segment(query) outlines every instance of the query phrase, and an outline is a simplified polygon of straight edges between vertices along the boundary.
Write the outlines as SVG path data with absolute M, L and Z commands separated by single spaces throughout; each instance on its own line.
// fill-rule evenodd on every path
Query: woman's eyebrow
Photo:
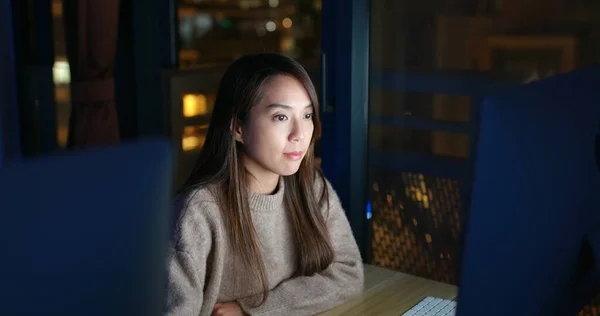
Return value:
M 288 109 L 292 109 L 293 107 L 289 105 L 276 103 L 274 103 L 269 105 L 268 104 L 267 108 L 279 108 Z M 314 105 L 310 104 L 305 107 L 306 108 L 312 108 L 313 106 Z

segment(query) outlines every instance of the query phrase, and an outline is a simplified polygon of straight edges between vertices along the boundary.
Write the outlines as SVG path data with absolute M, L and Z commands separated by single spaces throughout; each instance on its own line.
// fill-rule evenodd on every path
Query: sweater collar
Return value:
M 250 209 L 258 211 L 263 210 L 267 210 L 280 209 L 283 205 L 283 200 L 285 188 L 283 178 L 281 176 L 275 193 L 271 194 L 262 194 L 256 193 L 249 191 L 248 196 Z

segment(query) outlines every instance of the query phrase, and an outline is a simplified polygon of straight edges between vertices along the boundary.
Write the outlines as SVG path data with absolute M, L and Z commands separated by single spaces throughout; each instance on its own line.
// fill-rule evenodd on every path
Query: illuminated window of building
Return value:
M 201 126 L 188 126 L 184 127 L 182 139 L 182 147 L 183 151 L 187 152 L 194 151 L 201 149 L 205 141 L 206 137 L 206 132 L 208 128 L 208 125 Z
M 206 115 L 208 112 L 207 99 L 206 95 L 202 94 L 185 94 L 182 99 L 183 103 L 183 115 L 188 118 L 197 116 L 202 115 Z
M 66 85 L 70 84 L 71 80 L 70 71 L 70 67 L 68 61 L 64 60 L 61 60 L 57 58 L 54 63 L 53 66 L 53 80 L 56 85 Z

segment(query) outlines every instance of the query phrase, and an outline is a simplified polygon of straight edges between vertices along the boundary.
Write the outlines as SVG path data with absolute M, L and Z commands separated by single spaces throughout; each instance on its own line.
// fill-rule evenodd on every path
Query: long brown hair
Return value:
M 248 199 L 248 175 L 242 163 L 243 148 L 235 140 L 231 130 L 232 122 L 243 125 L 248 117 L 249 110 L 260 101 L 271 79 L 278 75 L 290 76 L 298 80 L 305 88 L 314 107 L 314 130 L 309 148 L 296 174 L 284 177 L 284 206 L 290 215 L 294 246 L 297 252 L 297 276 L 310 275 L 320 272 L 329 266 L 333 260 L 333 250 L 324 218 L 320 211 L 324 204 L 328 202 L 328 192 L 322 172 L 315 164 L 314 153 L 314 142 L 320 135 L 319 105 L 314 86 L 304 68 L 294 60 L 279 54 L 258 54 L 241 57 L 228 68 L 221 80 L 206 139 L 195 168 L 191 175 L 180 191 L 189 191 L 200 186 L 212 187 L 215 196 L 227 222 L 233 249 L 240 255 L 255 281 L 262 283 L 263 293 L 260 305 L 266 300 L 269 290 L 267 277 L 251 215 Z M 321 181 L 321 192 L 314 192 L 315 181 Z

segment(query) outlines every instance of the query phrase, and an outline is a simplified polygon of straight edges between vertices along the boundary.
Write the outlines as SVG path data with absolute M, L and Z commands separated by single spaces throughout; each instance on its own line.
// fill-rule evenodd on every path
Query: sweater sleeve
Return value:
M 348 221 L 337 195 L 327 181 L 330 202 L 328 211 L 324 212 L 327 217 L 326 221 L 334 251 L 334 259 L 330 266 L 321 272 L 311 276 L 296 277 L 284 281 L 270 291 L 266 301 L 261 306 L 253 307 L 243 300 L 237 301 L 248 315 L 313 315 L 330 309 L 362 294 L 364 278 L 362 259 Z
M 167 289 L 165 315 L 172 316 L 195 316 L 200 315 L 204 300 L 204 290 L 207 266 L 207 260 L 211 242 L 211 236 L 208 223 L 199 216 L 198 207 L 194 206 L 180 206 L 182 214 L 178 220 L 174 229 L 174 238 L 170 246 L 167 267 Z M 176 210 L 178 207 L 176 202 Z

